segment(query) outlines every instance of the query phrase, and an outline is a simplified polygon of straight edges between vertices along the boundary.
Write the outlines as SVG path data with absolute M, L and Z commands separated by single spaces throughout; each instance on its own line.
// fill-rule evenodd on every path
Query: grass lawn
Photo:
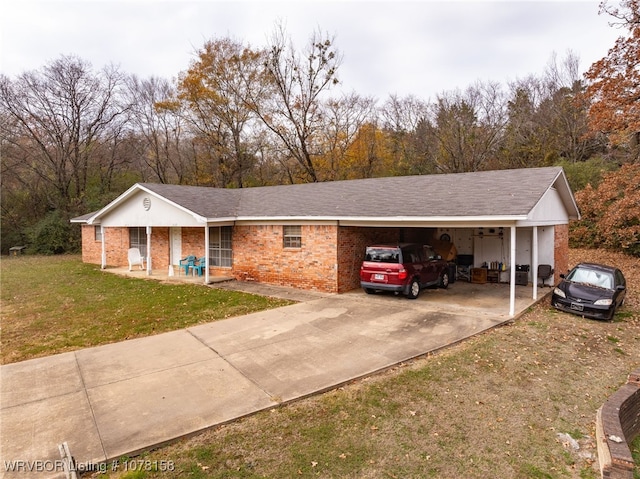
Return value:
M 126 472 L 121 464 L 117 471 L 95 477 L 156 478 L 290 478 L 297 477 L 346 478 L 566 478 L 595 479 L 600 476 L 596 468 L 595 412 L 626 380 L 629 372 L 640 367 L 640 260 L 598 252 L 572 251 L 572 264 L 579 260 L 618 263 L 627 274 L 629 293 L 627 303 L 612 322 L 595 321 L 555 311 L 545 299 L 512 324 L 494 329 L 436 354 L 397 366 L 393 369 L 322 394 L 256 414 L 139 456 L 140 470 Z M 74 321 L 79 312 L 60 314 L 61 305 L 68 308 L 104 292 L 84 292 L 92 281 L 95 289 L 104 282 L 125 281 L 122 293 L 136 288 L 151 288 L 146 295 L 163 285 L 116 278 L 72 261 L 62 282 L 69 283 L 76 277 L 75 286 L 65 285 L 67 299 L 49 303 L 39 312 L 40 321 L 49 321 L 48 316 L 64 316 L 63 321 Z M 86 318 L 120 314 L 117 306 L 103 307 L 96 299 Z M 3 265 L 3 305 L 10 300 L 12 309 L 20 306 L 20 299 L 7 295 Z M 40 295 L 44 285 L 36 285 L 23 292 L 25 302 L 32 295 Z M 171 307 L 192 309 L 191 301 L 176 300 Z M 146 308 L 157 307 L 154 318 L 165 317 L 156 301 L 150 301 Z M 575 451 L 566 439 L 566 434 L 577 440 L 581 449 Z M 186 296 L 194 287 L 186 287 L 180 294 Z M 19 290 L 20 282 L 15 280 L 12 290 Z M 38 329 L 30 324 L 31 334 L 38 334 Z M 88 323 L 106 324 L 101 321 L 86 319 Z M 112 336 L 108 329 L 102 335 Z
M 285 305 L 286 301 L 249 294 L 211 289 L 202 285 L 178 285 L 143 279 L 131 279 L 104 272 L 94 265 L 83 264 L 78 256 L 25 257 L 3 258 L 0 263 L 2 344 L 1 358 L 3 364 L 183 328 L 192 325 Z

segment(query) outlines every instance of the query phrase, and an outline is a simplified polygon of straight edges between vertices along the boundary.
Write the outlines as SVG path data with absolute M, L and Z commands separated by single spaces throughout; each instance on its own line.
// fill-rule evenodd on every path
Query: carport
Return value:
M 536 272 L 540 264 L 556 264 L 554 228 L 546 226 L 509 226 L 494 219 L 483 223 L 475 223 L 485 226 L 475 226 L 471 224 L 440 223 L 436 226 L 394 226 L 389 223 L 364 226 L 351 221 L 344 225 L 371 229 L 366 235 L 376 237 L 376 229 L 385 229 L 380 241 L 374 240 L 370 243 L 388 243 L 388 229 L 397 229 L 399 242 L 410 242 L 445 245 L 439 252 L 454 265 L 456 275 L 459 267 L 457 263 L 460 256 L 471 260 L 470 269 L 481 269 L 486 264 L 486 271 L 496 271 L 497 277 L 496 283 L 509 283 L 509 316 L 515 316 L 516 286 L 523 285 L 521 277 L 517 279 L 518 269 L 509 265 L 521 267 L 526 275 L 525 285 L 531 285 L 531 298 L 535 301 L 538 297 L 538 281 Z M 449 249 L 448 244 L 453 245 L 455 253 L 447 258 L 446 253 Z M 553 269 L 560 272 L 566 270 L 565 266 Z M 482 291 L 482 284 L 479 288 L 474 288 L 474 292 Z M 504 300 L 499 296 L 495 296 L 496 301 Z M 496 265 L 504 264 L 504 270 Z M 466 282 L 473 282 L 469 276 Z M 465 280 L 458 277 L 458 283 Z M 492 283 L 486 280 L 481 283 Z
M 496 272 L 497 283 L 509 283 L 509 316 L 515 315 L 516 285 L 531 285 L 531 298 L 535 301 L 538 297 L 538 265 L 551 265 L 554 271 L 554 278 L 546 281 L 547 286 L 559 281 L 559 274 L 568 269 L 568 220 L 579 219 L 579 210 L 561 167 L 522 170 L 507 170 L 434 176 L 439 182 L 438 188 L 427 190 L 410 202 L 413 207 L 429 214 L 421 217 L 410 215 L 344 219 L 339 222 L 341 227 L 353 227 L 361 229 L 368 242 L 387 242 L 391 231 L 396 231 L 398 242 L 414 242 L 444 247 L 440 251 L 444 258 L 456 263 L 461 256 L 470 262 L 471 268 Z M 421 199 L 429 206 L 421 206 L 416 202 Z M 454 246 L 451 252 L 447 244 Z

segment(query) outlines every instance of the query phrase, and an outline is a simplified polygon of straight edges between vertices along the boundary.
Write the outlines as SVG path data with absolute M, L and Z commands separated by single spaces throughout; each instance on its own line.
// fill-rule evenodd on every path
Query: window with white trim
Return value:
M 231 267 L 233 258 L 232 251 L 232 226 L 224 226 L 220 227 L 209 227 L 209 266 Z
M 147 256 L 147 242 L 146 227 L 129 227 L 129 248 L 138 248 L 142 256 L 145 257 Z
M 102 230 L 101 226 L 97 225 L 99 226 L 94 226 L 94 233 L 95 241 L 102 241 Z
M 302 242 L 301 225 L 284 225 L 283 228 L 283 248 L 301 248 Z

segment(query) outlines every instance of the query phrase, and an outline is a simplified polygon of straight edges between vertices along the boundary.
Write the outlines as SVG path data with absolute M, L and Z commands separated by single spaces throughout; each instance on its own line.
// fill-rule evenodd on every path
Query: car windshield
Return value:
M 365 260 L 374 262 L 395 263 L 400 263 L 400 258 L 399 249 L 395 248 L 367 248 Z
M 585 284 L 597 287 L 609 289 L 613 289 L 613 275 L 610 273 L 595 270 L 587 268 L 576 268 L 566 278 L 568 281 Z

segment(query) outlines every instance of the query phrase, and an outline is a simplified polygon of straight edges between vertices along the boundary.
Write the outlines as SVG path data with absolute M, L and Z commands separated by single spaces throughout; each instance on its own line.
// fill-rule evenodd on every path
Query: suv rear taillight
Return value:
M 403 280 L 407 278 L 407 271 L 403 268 L 398 271 L 398 279 Z

